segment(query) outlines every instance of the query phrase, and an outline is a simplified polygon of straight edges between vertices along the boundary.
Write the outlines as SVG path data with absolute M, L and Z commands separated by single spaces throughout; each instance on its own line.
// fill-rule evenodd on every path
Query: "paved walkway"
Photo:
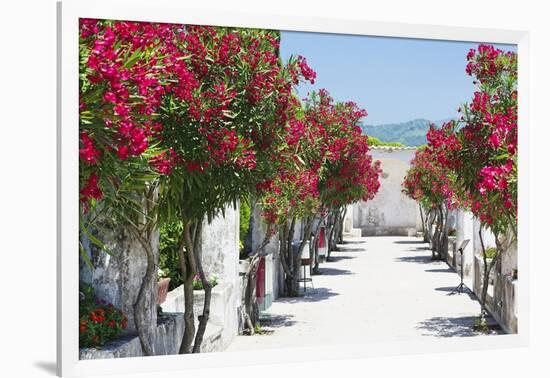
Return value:
M 472 331 L 473 320 L 480 310 L 478 302 L 467 294 L 449 295 L 459 282 L 459 277 L 443 262 L 431 260 L 431 254 L 426 245 L 415 238 L 401 237 L 371 237 L 346 240 L 339 250 L 332 253 L 332 261 L 321 265 L 321 275 L 313 276 L 315 289 L 308 289 L 305 297 L 293 298 L 278 298 L 264 316 L 263 326 L 274 332 L 264 335 L 238 336 L 227 350 L 233 351 L 266 348 L 324 345 L 331 343 L 410 340 L 416 338 L 462 336 L 482 336 Z

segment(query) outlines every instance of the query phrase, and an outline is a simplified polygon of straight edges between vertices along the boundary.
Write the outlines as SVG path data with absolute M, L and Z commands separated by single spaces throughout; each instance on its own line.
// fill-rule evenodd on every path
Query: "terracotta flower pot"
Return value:
M 163 278 L 158 282 L 158 286 L 157 305 L 163 304 L 166 299 L 168 291 L 169 286 L 170 278 Z

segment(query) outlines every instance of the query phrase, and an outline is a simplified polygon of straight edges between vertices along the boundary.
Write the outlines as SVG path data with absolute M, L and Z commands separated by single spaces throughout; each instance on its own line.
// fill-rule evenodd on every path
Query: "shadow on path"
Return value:
M 396 240 L 398 241 L 393 241 L 394 244 L 406 244 L 404 245 L 413 244 L 411 245 L 420 244 L 428 244 L 423 241 L 411 240 Z
M 314 302 L 318 302 L 329 299 L 335 296 L 340 294 L 332 291 L 331 289 L 323 288 L 309 288 L 304 295 L 297 297 L 282 297 L 278 298 L 275 302 L 284 303 L 289 303 Z
M 446 287 L 440 287 L 433 289 L 436 291 L 449 292 L 453 292 L 456 288 L 456 286 L 450 286 Z
M 330 260 L 326 262 L 337 262 L 341 260 L 355 259 L 358 256 L 344 256 L 346 255 L 341 256 L 335 255 L 331 255 Z
M 434 317 L 418 323 L 417 329 L 423 331 L 422 336 L 449 337 L 468 337 L 482 335 L 483 333 L 478 331 L 474 331 L 473 327 L 477 316 L 464 316 L 460 317 Z M 491 317 L 488 320 L 490 329 L 489 334 L 492 335 L 504 333 Z
M 341 243 L 338 243 L 338 245 L 356 244 L 356 245 L 360 244 L 364 244 L 368 242 L 365 240 L 356 240 L 350 239 L 352 240 L 345 240 Z
M 298 322 L 292 319 L 295 317 L 292 315 L 279 315 L 264 313 L 260 314 L 260 324 L 265 327 L 274 328 L 289 327 L 294 325 Z
M 344 252 L 364 252 L 365 250 L 365 248 L 358 247 L 354 248 L 355 247 L 349 247 L 340 245 L 339 247 L 338 245 L 338 249 L 331 252 L 331 258 L 333 253 Z
M 458 295 L 468 295 L 468 297 L 472 300 L 476 301 L 477 299 L 476 295 L 468 288 L 463 290 L 462 292 L 457 292 L 458 284 L 456 286 L 452 286 L 435 288 L 434 290 L 443 292 L 447 292 L 448 297 L 449 296 Z
M 350 275 L 355 274 L 355 273 L 349 270 L 325 267 L 321 267 L 320 269 L 319 267 L 319 275 L 333 276 L 342 275 Z M 336 260 L 331 260 L 331 262 Z
M 416 255 L 412 256 L 406 256 L 398 257 L 394 260 L 397 262 L 404 262 L 415 263 L 428 264 L 436 261 L 431 259 L 431 256 L 421 255 Z
M 473 331 L 473 327 L 476 316 L 465 316 L 461 317 L 434 317 L 418 323 L 417 329 L 421 330 L 423 336 L 450 337 L 467 337 L 479 335 L 481 333 Z
M 448 268 L 441 268 L 439 269 L 429 269 L 425 270 L 425 272 L 434 273 L 454 273 L 454 271 L 452 269 Z

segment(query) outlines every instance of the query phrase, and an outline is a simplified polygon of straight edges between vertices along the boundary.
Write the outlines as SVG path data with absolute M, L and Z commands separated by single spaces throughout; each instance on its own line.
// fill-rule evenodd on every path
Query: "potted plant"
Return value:
M 165 302 L 167 295 L 169 287 L 170 279 L 169 277 L 166 277 L 165 273 L 160 269 L 158 269 L 158 277 L 159 279 L 158 284 L 157 301 L 157 305 L 159 305 Z

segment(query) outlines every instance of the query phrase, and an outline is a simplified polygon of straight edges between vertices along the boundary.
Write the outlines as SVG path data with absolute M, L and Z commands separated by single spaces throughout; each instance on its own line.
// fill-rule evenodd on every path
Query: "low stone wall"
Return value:
M 361 227 L 361 236 L 404 236 L 413 237 L 416 235 L 417 231 L 416 227 L 411 227 L 389 226 L 370 226 L 366 227 Z
M 507 333 L 517 333 L 517 318 L 516 299 L 517 279 L 513 279 L 510 275 L 506 275 L 496 272 L 498 266 L 495 266 L 489 277 L 489 286 L 486 301 L 486 309 Z M 483 282 L 483 261 L 480 256 L 476 256 L 474 260 L 474 292 L 478 298 L 481 298 Z
M 240 310 L 233 305 L 233 285 L 230 283 L 218 283 L 212 290 L 210 313 L 210 318 L 207 325 L 206 335 L 210 335 L 211 345 L 202 344 L 201 351 L 222 351 L 231 343 L 238 333 L 238 311 Z M 183 285 L 168 293 L 166 301 L 161 306 L 164 312 L 173 312 L 182 313 L 185 311 Z M 204 291 L 198 290 L 194 292 L 194 313 L 197 325 L 198 323 L 198 316 L 202 314 L 204 301 Z
M 155 331 L 155 340 L 153 347 L 155 355 L 160 355 L 177 354 L 183 334 L 183 314 L 179 313 L 165 313 L 158 318 L 158 322 Z M 91 359 L 101 359 L 131 357 L 136 357 L 143 356 L 141 345 L 138 337 L 134 334 L 128 334 L 118 339 L 110 342 L 99 348 L 81 348 L 79 356 L 80 360 Z
M 184 322 L 183 313 L 163 313 L 158 319 L 153 346 L 154 356 L 165 355 L 171 355 L 178 354 L 184 331 Z M 136 334 L 129 334 L 110 342 L 99 348 L 81 348 L 79 356 L 80 360 L 93 359 L 104 359 L 134 357 L 142 357 L 143 354 L 139 338 Z M 218 326 L 210 324 L 207 327 L 201 348 L 201 353 L 222 351 L 224 348 L 222 341 L 222 329 Z

